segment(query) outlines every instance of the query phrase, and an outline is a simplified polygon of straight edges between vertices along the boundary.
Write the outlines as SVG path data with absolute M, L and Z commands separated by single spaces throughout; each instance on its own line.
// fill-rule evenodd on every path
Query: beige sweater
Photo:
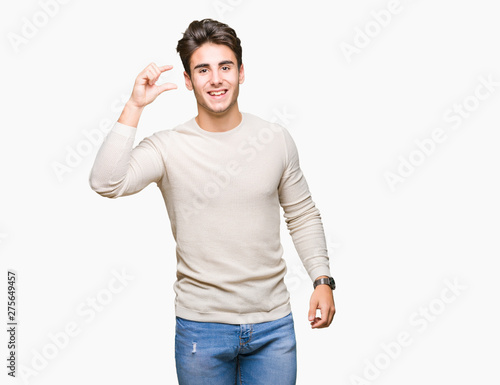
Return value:
M 101 146 L 90 175 L 90 184 L 93 190 L 105 197 L 114 198 L 137 193 L 154 181 L 164 197 L 176 245 L 177 279 L 174 285 L 176 315 L 193 321 L 241 324 L 265 322 L 286 316 L 291 310 L 288 291 L 284 281 L 286 269 L 280 237 L 280 204 L 283 209 L 286 223 L 297 251 L 311 279 L 330 274 L 324 231 L 319 212 L 311 198 L 307 183 L 300 168 L 296 146 L 288 131 L 280 125 L 268 122 L 248 113 L 243 113 L 243 120 L 237 127 L 225 132 L 209 132 L 199 127 L 194 118 L 172 129 L 158 132 L 144 139 L 134 148 L 134 140 L 137 128 L 116 122 Z

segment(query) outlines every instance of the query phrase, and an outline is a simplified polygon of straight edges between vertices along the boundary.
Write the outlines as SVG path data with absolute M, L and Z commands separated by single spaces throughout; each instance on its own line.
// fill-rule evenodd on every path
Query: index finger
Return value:
M 160 66 L 159 68 L 161 72 L 164 72 L 173 68 L 173 65 L 163 65 L 165 66 Z

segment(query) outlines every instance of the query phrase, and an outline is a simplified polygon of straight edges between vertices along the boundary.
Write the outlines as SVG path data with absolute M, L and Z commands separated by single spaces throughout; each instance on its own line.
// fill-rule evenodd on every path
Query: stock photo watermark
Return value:
M 436 322 L 443 314 L 463 293 L 468 287 L 459 281 L 457 277 L 453 279 L 445 279 L 444 284 L 438 295 L 412 313 L 408 318 L 409 328 L 400 331 L 395 335 L 393 339 L 381 344 L 380 345 L 379 353 L 370 359 L 366 358 L 363 362 L 363 369 L 356 374 L 352 374 L 349 378 L 350 385 L 370 385 L 377 380 L 397 360 L 402 356 L 404 350 L 414 344 L 416 339 L 426 331 L 432 323 Z
M 17 365 L 18 360 L 17 353 L 17 341 L 18 331 L 17 327 L 18 323 L 17 310 L 17 274 L 15 270 L 9 269 L 7 273 L 7 323 L 6 325 L 8 337 L 7 344 L 8 353 L 7 360 L 7 375 L 11 377 L 16 377 Z
M 218 20 L 224 20 L 226 12 L 233 12 L 235 8 L 239 6 L 243 3 L 243 0 L 217 0 L 212 3 L 212 5 L 217 15 Z
M 282 133 L 282 128 L 274 124 L 269 126 L 265 126 L 259 129 L 257 133 L 253 136 L 249 136 L 238 145 L 237 150 L 239 154 L 246 155 L 245 162 L 234 159 L 229 160 L 224 165 L 213 171 L 211 180 L 203 185 L 198 191 L 191 205 L 181 205 L 180 212 L 187 220 L 208 206 L 211 200 L 219 196 L 243 170 L 243 168 L 254 160 L 260 152 L 264 150 L 268 144 L 274 141 L 276 134 Z M 274 108 L 271 123 L 280 123 L 284 126 L 288 125 L 294 116 L 289 113 L 285 107 L 281 111 Z
M 273 116 L 268 120 L 272 123 L 275 123 L 283 125 L 284 127 L 288 127 L 292 121 L 296 118 L 295 115 L 290 114 L 288 111 L 286 106 L 283 106 L 281 110 L 274 108 L 272 112 L 273 112 Z
M 88 130 L 85 129 L 81 131 L 82 138 L 73 146 L 66 145 L 65 149 L 66 151 L 64 160 L 52 162 L 51 166 L 54 173 L 60 183 L 64 182 L 65 175 L 73 173 L 72 172 L 81 165 L 86 157 L 93 153 L 94 150 L 99 147 L 102 142 L 113 126 L 114 120 L 107 118 L 103 118 L 99 123 L 98 127 Z M 130 96 L 124 94 L 112 102 L 111 107 L 111 112 L 114 114 L 120 113 L 123 109 Z
M 442 117 L 443 123 L 450 125 L 446 129 L 441 126 L 435 127 L 426 138 L 413 140 L 416 148 L 405 156 L 398 156 L 398 164 L 392 172 L 388 170 L 384 172 L 384 178 L 392 192 L 396 191 L 397 186 L 405 182 L 408 178 L 414 174 L 417 168 L 421 166 L 434 154 L 438 147 L 448 140 L 449 134 L 456 130 L 463 125 L 464 121 L 470 118 L 478 109 L 482 103 L 492 97 L 500 85 L 500 81 L 495 81 L 490 73 L 486 78 L 482 75 L 478 77 L 478 82 L 475 87 L 473 92 L 458 103 L 455 103 L 444 111 Z
M 303 284 L 307 284 L 311 282 L 311 279 L 305 268 L 303 263 L 298 261 L 293 263 L 287 264 L 287 273 L 285 277 L 285 283 L 290 294 L 297 292 Z M 326 240 L 327 240 L 327 248 L 330 261 L 332 257 L 331 254 L 341 248 L 341 244 L 334 239 L 333 236 L 329 235 Z
M 343 41 L 338 45 L 348 63 L 351 63 L 353 55 L 359 55 L 362 51 L 364 49 L 370 45 L 372 41 L 380 35 L 383 30 L 389 26 L 396 15 L 400 14 L 403 9 L 403 6 L 399 0 L 390 0 L 384 8 L 376 10 L 372 10 L 370 13 L 371 18 L 366 22 L 362 28 L 356 26 L 354 29 L 354 35 L 351 43 Z
M 129 284 L 136 277 L 130 276 L 123 267 L 120 272 L 115 270 L 110 271 L 112 276 L 107 283 L 106 287 L 101 289 L 93 296 L 86 298 L 76 306 L 75 311 L 77 317 L 73 320 L 67 323 L 62 330 L 52 332 L 47 335 L 49 342 L 45 343 L 40 349 L 31 349 L 32 356 L 29 364 L 19 366 L 19 375 L 25 384 L 28 384 L 44 370 L 68 347 L 75 337 L 81 334 L 86 325 L 92 322 L 101 313 L 108 307 L 115 297 L 126 289 Z
M 40 31 L 48 25 L 49 21 L 58 15 L 62 5 L 68 4 L 72 0 L 40 0 L 38 3 L 38 9 L 29 17 L 22 17 L 19 33 L 15 32 L 8 32 L 7 37 L 13 49 L 16 53 L 20 52 L 21 47 L 26 45 L 40 33 Z

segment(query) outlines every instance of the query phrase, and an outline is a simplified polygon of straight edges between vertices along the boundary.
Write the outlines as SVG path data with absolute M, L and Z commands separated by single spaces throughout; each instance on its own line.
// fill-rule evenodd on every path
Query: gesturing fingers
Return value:
M 161 72 L 157 65 L 155 63 L 151 63 L 147 68 L 147 70 L 146 72 L 148 77 L 148 81 L 149 85 L 154 85 L 158 79 L 161 74 Z
M 135 105 L 143 107 L 153 102 L 158 95 L 168 90 L 176 89 L 177 85 L 170 83 L 166 83 L 157 85 L 156 83 L 159 79 L 162 73 L 173 68 L 172 64 L 159 67 L 156 63 L 152 62 L 143 69 L 136 79 L 131 99 Z
M 176 89 L 177 89 L 177 85 L 173 83 L 164 83 L 158 86 L 158 94 L 160 94 L 164 92 L 165 91 Z
M 172 69 L 173 67 L 173 65 L 166 65 L 159 67 L 159 70 L 162 72 L 164 72 Z

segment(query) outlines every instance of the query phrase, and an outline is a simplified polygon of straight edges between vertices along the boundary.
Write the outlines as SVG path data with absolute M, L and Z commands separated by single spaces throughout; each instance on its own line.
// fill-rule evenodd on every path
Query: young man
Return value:
M 314 285 L 308 315 L 312 328 L 329 327 L 335 312 L 333 296 L 334 281 L 331 277 L 322 222 L 300 168 L 297 150 L 293 140 L 285 128 L 238 110 L 239 85 L 245 80 L 240 40 L 232 28 L 212 19 L 191 22 L 177 46 L 184 68 L 185 86 L 195 94 L 199 115 L 173 129 L 160 131 L 144 139 L 133 149 L 136 130 L 143 109 L 165 91 L 177 88 L 175 84 L 155 84 L 162 72 L 172 69 L 170 65 L 161 66 L 151 63 L 138 75 L 129 101 L 99 150 L 90 177 L 91 188 L 103 196 L 113 198 L 137 193 L 154 181 L 159 187 L 164 198 L 176 244 L 177 278 L 174 286 L 176 321 L 175 351 L 177 375 L 181 385 L 197 384 L 296 384 L 296 342 L 288 291 L 284 282 L 286 270 L 280 238 L 280 204 L 297 251 Z M 315 317 L 318 308 L 322 317 Z

